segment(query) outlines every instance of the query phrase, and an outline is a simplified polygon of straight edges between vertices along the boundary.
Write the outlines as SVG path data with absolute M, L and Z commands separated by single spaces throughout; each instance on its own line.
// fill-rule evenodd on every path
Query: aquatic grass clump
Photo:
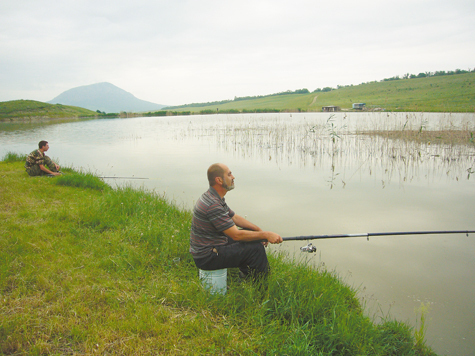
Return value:
M 376 131 L 362 132 L 358 134 L 365 135 L 374 136 L 376 135 L 390 139 L 396 140 L 409 141 L 418 143 L 456 145 L 465 145 L 472 146 L 474 145 L 473 132 L 469 130 L 402 130 L 398 131 L 394 130 L 389 130 L 385 131 Z
M 288 118 L 263 119 L 258 117 L 247 120 L 223 120 L 212 126 L 204 124 L 200 127 L 189 125 L 181 134 L 209 141 L 213 137 L 217 148 L 247 158 L 255 158 L 267 163 L 271 161 L 278 166 L 284 164 L 291 165 L 297 163 L 303 166 L 313 167 L 326 174 L 323 181 L 332 189 L 340 186 L 345 188 L 356 175 L 363 173 L 379 178 L 383 188 L 396 179 L 401 183 L 410 182 L 416 179 L 431 179 L 435 177 L 448 177 L 455 180 L 470 179 L 474 172 L 473 157 L 475 150 L 473 124 L 464 117 L 454 118 L 450 115 L 444 115 L 438 123 L 431 123 L 437 130 L 427 124 L 427 118 L 423 113 L 415 115 L 389 115 L 385 118 L 383 114 L 373 117 L 362 113 L 361 121 L 355 122 L 346 114 L 332 115 L 324 122 L 312 122 L 294 123 Z

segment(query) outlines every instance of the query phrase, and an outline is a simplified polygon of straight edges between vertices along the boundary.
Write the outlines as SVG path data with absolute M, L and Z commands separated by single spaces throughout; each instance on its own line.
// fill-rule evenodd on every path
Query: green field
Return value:
M 154 113 L 136 113 L 131 115 L 163 116 L 168 115 L 200 114 L 253 112 L 321 112 L 323 106 L 339 106 L 342 111 L 353 111 L 352 103 L 366 103 L 366 110 L 375 111 L 432 112 L 475 112 L 475 72 L 468 73 L 373 82 L 358 85 L 341 87 L 328 91 L 320 91 L 306 94 L 294 93 L 283 93 L 246 98 L 238 98 L 210 103 L 200 103 L 169 107 Z M 52 119 L 64 119 L 105 116 L 86 109 L 58 104 L 54 105 L 30 100 L 18 100 L 0 103 L 0 121 L 24 121 L 28 122 Z M 115 116 L 120 114 L 109 114 Z
M 420 314 L 420 326 L 414 328 L 385 316 L 376 320 L 366 316 L 355 291 L 343 283 L 338 276 L 322 267 L 316 269 L 303 260 L 293 260 L 282 254 L 269 254 L 272 272 L 266 282 L 241 281 L 233 268 L 228 271 L 228 290 L 225 296 L 210 294 L 200 283 L 197 270 L 188 251 L 191 213 L 175 206 L 158 194 L 125 187 L 112 189 L 94 175 L 63 167 L 64 175 L 56 178 L 29 177 L 23 169 L 24 156 L 9 153 L 0 164 L 0 220 L 0 355 L 13 355 L 256 355 L 434 355 L 424 342 L 424 313 Z
M 365 103 L 368 110 L 402 111 L 413 112 L 475 112 L 475 72 L 462 74 L 438 76 L 367 83 L 353 86 L 347 86 L 325 92 L 317 92 L 305 94 L 270 95 L 265 97 L 246 100 L 233 100 L 226 103 L 199 104 L 171 107 L 167 110 L 180 111 L 190 111 L 194 113 L 206 110 L 211 112 L 237 110 L 237 111 L 268 110 L 275 109 L 279 111 L 321 111 L 323 106 L 339 106 L 343 110 L 352 110 L 352 103 Z
M 6 122 L 13 121 L 37 121 L 47 119 L 66 119 L 88 117 L 93 117 L 97 116 L 97 113 L 87 109 L 59 104 L 54 105 L 37 101 L 29 100 L 16 100 L 14 101 L 0 102 L 0 121 Z

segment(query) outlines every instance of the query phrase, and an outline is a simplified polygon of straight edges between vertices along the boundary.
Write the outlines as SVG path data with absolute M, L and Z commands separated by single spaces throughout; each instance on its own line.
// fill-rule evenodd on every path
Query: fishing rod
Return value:
M 344 238 L 361 237 L 366 237 L 369 242 L 369 237 L 376 236 L 392 236 L 411 235 L 444 234 L 465 234 L 468 236 L 469 233 L 475 233 L 475 230 L 458 230 L 456 231 L 418 231 L 396 232 L 384 232 L 368 233 L 346 234 L 324 235 L 295 236 L 293 237 L 282 237 L 283 241 L 309 240 L 322 239 Z M 302 252 L 309 252 L 311 253 L 316 251 L 316 247 L 310 243 L 305 246 L 300 248 Z
M 106 177 L 108 176 L 104 176 L 102 177 L 98 177 L 96 178 L 107 179 L 140 179 L 145 180 L 150 178 L 136 177 L 122 177 L 112 176 Z

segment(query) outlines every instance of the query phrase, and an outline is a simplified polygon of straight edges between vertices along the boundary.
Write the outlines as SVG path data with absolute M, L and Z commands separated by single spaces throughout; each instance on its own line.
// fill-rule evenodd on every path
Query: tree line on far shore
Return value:
M 380 80 L 380 82 L 409 79 L 422 78 L 437 76 L 455 75 L 460 74 L 475 73 L 475 68 L 471 69 L 470 68 L 467 70 L 456 69 L 455 71 L 448 71 L 422 72 L 418 74 L 414 74 L 406 73 L 402 77 L 398 75 Z M 338 85 L 337 89 L 352 86 L 350 85 L 342 86 Z M 321 91 L 326 91 L 335 90 L 332 88 L 323 88 L 326 89 Z M 373 82 L 368 82 L 366 83 L 360 83 L 363 84 L 368 84 Z M 319 91 L 319 89 L 317 89 L 315 92 Z M 376 80 L 372 83 L 377 82 Z
M 450 75 L 463 74 L 475 72 L 475 68 L 470 70 L 470 68 L 467 70 L 456 69 L 455 71 L 448 71 L 422 72 L 417 75 L 408 73 L 404 74 L 402 77 L 396 76 L 390 78 L 386 78 L 381 81 L 387 81 L 405 79 L 423 78 L 427 77 L 438 76 Z

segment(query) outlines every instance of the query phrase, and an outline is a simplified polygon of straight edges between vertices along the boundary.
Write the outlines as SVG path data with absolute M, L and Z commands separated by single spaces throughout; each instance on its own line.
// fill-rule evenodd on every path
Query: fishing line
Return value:
M 147 180 L 151 178 L 137 177 L 125 177 L 109 176 L 105 176 L 103 177 L 98 177 L 96 178 L 107 179 L 138 179 Z

